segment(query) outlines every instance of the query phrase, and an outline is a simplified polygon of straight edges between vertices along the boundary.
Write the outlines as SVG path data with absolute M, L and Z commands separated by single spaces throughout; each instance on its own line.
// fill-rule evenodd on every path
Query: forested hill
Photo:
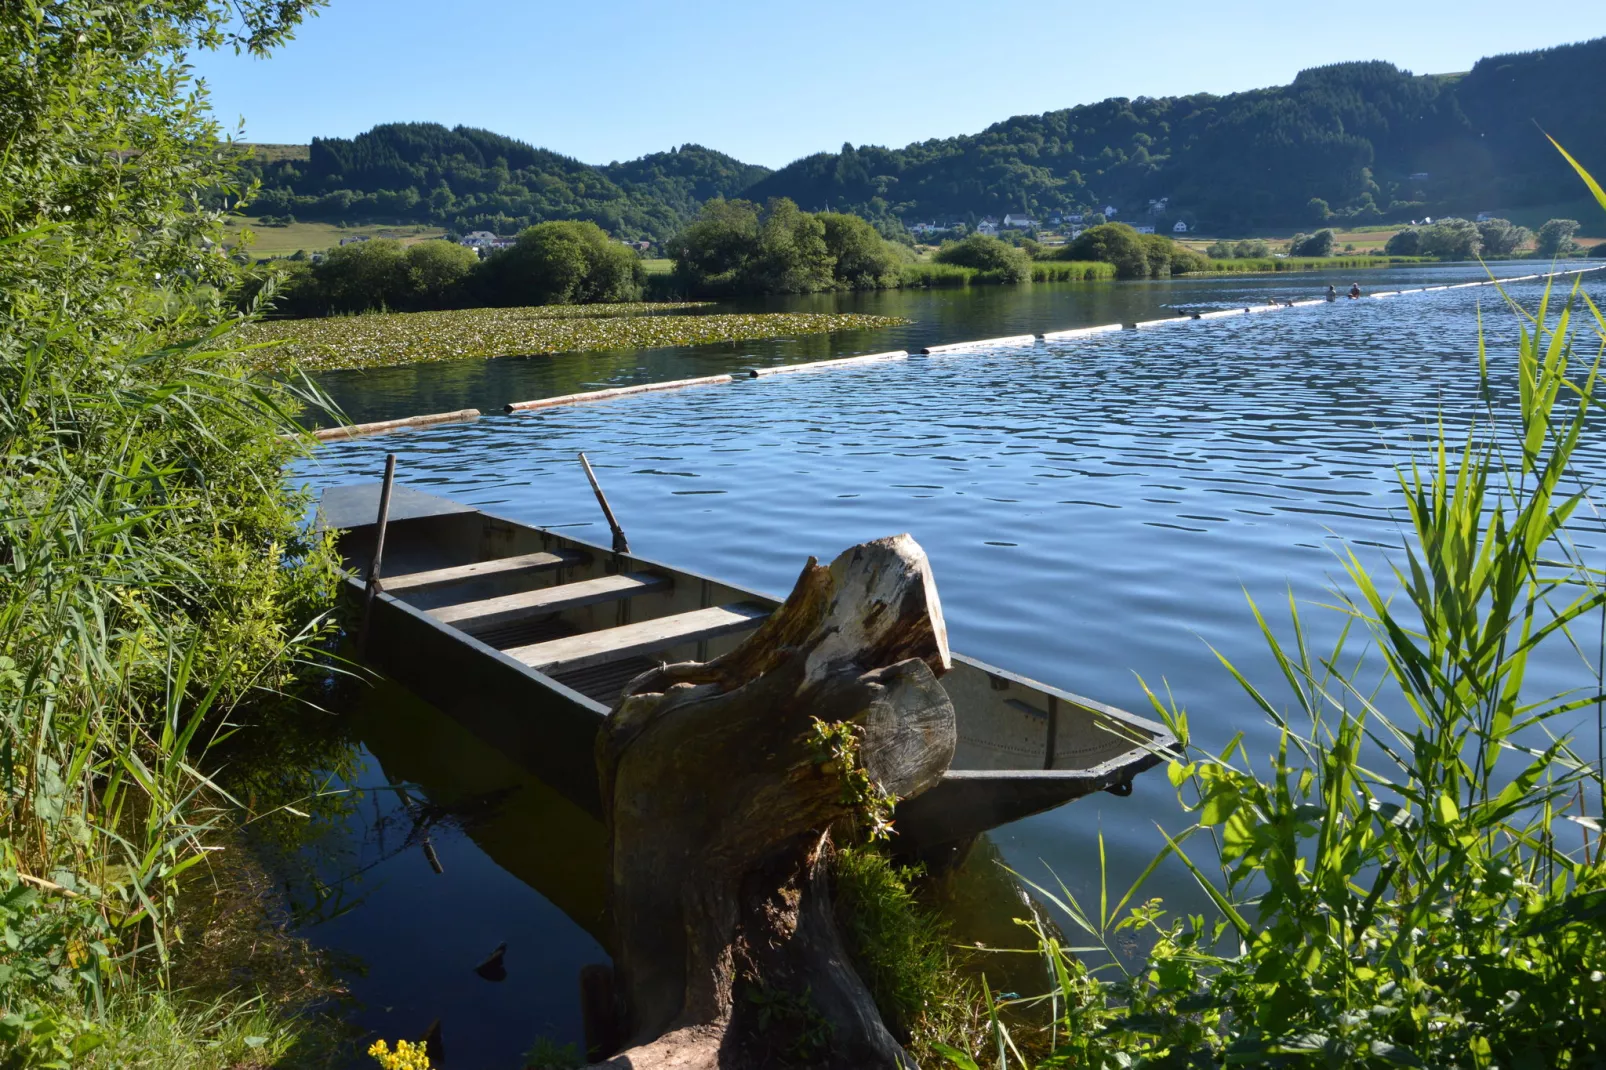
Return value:
M 261 158 L 256 166 L 266 187 L 255 210 L 306 219 L 431 222 L 461 231 L 480 229 L 508 234 L 531 222 L 559 218 L 593 219 L 618 238 L 668 238 L 710 197 L 790 197 L 804 208 L 852 211 L 888 226 L 919 220 L 962 222 L 1023 210 L 1031 216 L 1115 206 L 1124 220 L 1145 216 L 1150 200 L 1166 200 L 1155 222 L 1183 221 L 1217 231 L 1304 226 L 1331 220 L 1361 222 L 1566 205 L 1579 199 L 1579 182 L 1539 133 L 1547 130 L 1597 174 L 1606 173 L 1606 39 L 1480 60 L 1466 75 L 1416 76 L 1383 62 L 1348 63 L 1302 71 L 1291 85 L 1225 95 L 1119 99 L 1003 121 L 978 134 L 921 142 L 897 149 L 866 146 L 806 157 L 774 173 L 696 145 L 597 167 L 487 131 L 427 124 L 386 124 L 351 139 L 313 139 L 308 159 Z
M 484 130 L 424 123 L 383 124 L 352 139 L 314 138 L 305 159 L 284 158 L 284 153 L 262 154 L 253 167 L 265 186 L 252 208 L 262 214 L 332 221 L 374 220 L 434 223 L 462 231 L 482 229 L 504 234 L 547 219 L 590 219 L 619 237 L 663 239 L 677 230 L 706 199 L 736 196 L 771 172 L 694 144 L 623 163 L 597 167 Z
M 743 195 L 753 199 L 785 195 L 807 208 L 829 207 L 870 216 L 964 221 L 975 215 L 1117 207 L 1125 219 L 1145 213 L 1149 201 L 1167 198 L 1166 221 L 1181 219 L 1216 229 L 1304 225 L 1321 221 L 1326 210 L 1356 221 L 1536 206 L 1579 199 L 1578 179 L 1539 133 L 1542 127 L 1597 173 L 1606 172 L 1606 38 L 1541 51 L 1482 59 L 1464 76 L 1416 76 L 1383 62 L 1345 63 L 1301 72 L 1289 86 L 1219 96 L 1119 99 L 1003 121 L 978 134 L 923 142 L 892 150 L 868 146 L 805 157 L 772 174 Z

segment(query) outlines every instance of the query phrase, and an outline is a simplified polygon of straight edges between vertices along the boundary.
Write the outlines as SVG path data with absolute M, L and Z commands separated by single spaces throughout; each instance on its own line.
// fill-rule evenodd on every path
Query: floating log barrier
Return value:
M 827 1039 L 800 1042 L 799 1061 L 815 1068 L 901 1070 L 914 1065 L 886 1027 L 843 948 L 830 895 L 831 827 L 864 819 L 862 793 L 845 789 L 845 775 L 861 767 L 878 789 L 905 798 L 937 785 L 954 754 L 955 708 L 937 678 L 951 667 L 944 621 L 926 555 L 910 536 L 901 535 L 854 546 L 825 568 L 810 559 L 785 603 L 743 644 L 710 662 L 683 662 L 649 670 L 628 685 L 597 739 L 596 758 L 609 843 L 610 901 L 616 929 L 614 960 L 627 1049 L 601 1065 L 624 1070 L 769 1066 L 775 1028 L 755 997 L 806 1003 Z M 847 753 L 835 740 L 857 736 Z
M 827 370 L 859 364 L 907 359 L 909 355 L 905 349 L 871 354 L 804 363 L 747 368 L 742 370 L 751 378 L 761 378 L 782 374 L 801 373 Z
M 1023 335 L 1009 336 L 925 347 L 920 352 L 926 355 L 933 355 L 986 346 L 994 347 L 1020 345 L 1034 345 L 1038 339 L 1037 334 L 1027 334 Z
M 1057 331 L 1040 334 L 1038 338 L 1045 341 L 1051 341 L 1090 336 L 1123 330 L 1123 324 L 1116 323 Z
M 1133 324 L 1133 328 L 1141 330 L 1174 324 L 1191 322 L 1192 316 L 1184 316 L 1144 321 L 1139 321 Z
M 696 386 L 732 383 L 737 378 L 729 373 L 711 376 L 680 380 L 641 384 L 511 403 L 504 405 L 504 413 L 512 413 L 606 400 L 629 395 L 678 389 Z
M 1229 309 L 1200 313 L 1198 319 L 1211 319 L 1231 317 L 1244 315 L 1248 310 L 1235 308 Z
M 382 421 L 320 429 L 313 432 L 314 437 L 321 441 L 342 440 L 416 427 L 430 426 L 443 423 L 471 421 L 479 418 L 483 414 L 477 409 L 466 409 L 452 412 L 425 415 Z

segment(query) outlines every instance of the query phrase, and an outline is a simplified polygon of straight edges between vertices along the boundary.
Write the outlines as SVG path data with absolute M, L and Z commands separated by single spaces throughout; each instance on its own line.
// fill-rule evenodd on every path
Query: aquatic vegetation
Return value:
M 437 361 L 592 350 L 680 346 L 887 327 L 908 322 L 897 318 L 859 314 L 791 313 L 667 315 L 638 314 L 643 310 L 664 311 L 697 307 L 693 302 L 670 305 L 603 305 L 488 308 L 257 323 L 252 329 L 256 365 L 267 370 L 313 372 L 351 368 L 381 367 Z

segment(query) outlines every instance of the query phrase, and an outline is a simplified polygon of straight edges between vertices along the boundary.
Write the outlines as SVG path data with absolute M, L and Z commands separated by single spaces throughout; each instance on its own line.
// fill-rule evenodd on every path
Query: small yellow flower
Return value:
M 382 1039 L 374 1042 L 368 1050 L 368 1054 L 378 1061 L 383 1070 L 432 1070 L 424 1044 L 401 1040 L 397 1042 L 395 1052 L 391 1051 L 387 1043 Z

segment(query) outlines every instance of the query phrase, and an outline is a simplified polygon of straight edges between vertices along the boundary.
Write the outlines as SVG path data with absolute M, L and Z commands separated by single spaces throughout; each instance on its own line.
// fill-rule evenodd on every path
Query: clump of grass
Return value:
M 977 986 L 963 971 L 951 948 L 947 923 L 920 902 L 914 889 L 920 871 L 897 866 L 872 846 L 843 848 L 836 856 L 833 872 L 837 921 L 857 974 L 864 980 L 885 1023 L 903 1043 L 911 1043 L 917 1060 L 930 1052 L 932 1043 L 964 1044 L 977 1030 Z
M 1032 264 L 1032 280 L 1037 282 L 1082 281 L 1111 280 L 1116 278 L 1116 268 L 1114 264 L 1100 261 L 1039 261 Z
M 902 265 L 899 286 L 903 288 L 922 288 L 961 287 L 970 285 L 978 275 L 976 269 L 955 265 L 927 261 Z

